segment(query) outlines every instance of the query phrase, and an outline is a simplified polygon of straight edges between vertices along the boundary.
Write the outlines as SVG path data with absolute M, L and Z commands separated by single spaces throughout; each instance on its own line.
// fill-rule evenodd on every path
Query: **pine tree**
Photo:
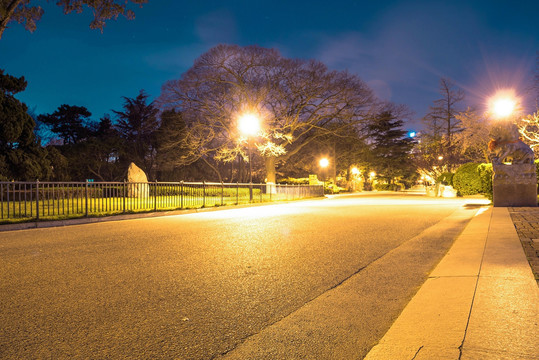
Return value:
M 398 118 L 394 111 L 390 109 L 380 112 L 368 126 L 368 130 L 371 141 L 371 148 L 369 160 L 371 167 L 376 171 L 378 176 L 387 180 L 388 182 L 393 183 L 396 178 L 404 176 L 411 172 L 411 163 L 409 159 L 409 154 L 413 146 L 413 142 L 407 135 L 406 131 L 402 128 L 404 121 Z
M 36 123 L 28 113 L 28 109 L 26 105 L 15 98 L 14 95 L 25 90 L 27 83 L 23 77 L 17 78 L 7 74 L 0 68 L 0 180 L 33 180 L 40 179 L 44 180 L 48 179 L 51 173 L 50 163 L 46 157 L 46 152 L 39 145 L 33 131 Z

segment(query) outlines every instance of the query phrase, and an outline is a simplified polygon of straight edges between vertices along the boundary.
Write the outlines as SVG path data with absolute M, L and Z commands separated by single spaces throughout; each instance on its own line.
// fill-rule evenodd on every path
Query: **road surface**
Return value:
M 303 359 L 362 358 L 384 334 L 478 208 L 476 200 L 435 199 L 417 195 L 386 194 L 339 195 L 326 199 L 214 211 L 183 215 L 16 231 L 0 232 L 0 359 L 115 359 L 119 358 L 162 359 Z

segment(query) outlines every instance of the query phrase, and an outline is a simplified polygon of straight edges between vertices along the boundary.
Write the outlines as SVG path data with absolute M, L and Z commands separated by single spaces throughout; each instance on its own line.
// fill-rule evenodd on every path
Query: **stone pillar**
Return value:
M 511 206 L 522 207 L 533 207 L 537 206 L 537 182 L 535 164 L 497 164 L 493 163 L 493 203 L 495 207 L 506 207 Z
M 530 147 L 525 144 L 519 137 L 519 133 L 515 123 L 507 122 L 501 122 L 492 128 L 490 135 L 491 139 L 489 143 L 490 157 L 493 167 L 493 203 L 495 207 L 520 206 L 537 206 L 537 184 L 536 167 L 534 161 L 534 154 Z

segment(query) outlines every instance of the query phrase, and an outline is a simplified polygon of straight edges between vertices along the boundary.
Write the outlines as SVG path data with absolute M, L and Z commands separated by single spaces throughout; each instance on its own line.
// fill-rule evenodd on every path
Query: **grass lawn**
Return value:
M 39 220 L 55 220 L 86 217 L 97 217 L 125 213 L 130 213 L 202 208 L 250 203 L 248 188 L 215 188 L 205 190 L 205 197 L 202 189 L 188 189 L 193 191 L 186 191 L 182 197 L 179 193 L 135 198 L 125 197 L 88 197 L 75 196 L 58 199 L 43 198 L 39 202 Z M 1 202 L 0 213 L 0 223 L 15 223 L 29 221 L 36 221 L 38 212 L 36 199 L 29 201 L 16 199 L 15 201 Z M 253 203 L 297 199 L 301 197 L 284 194 L 274 194 L 264 193 L 258 188 L 253 188 Z

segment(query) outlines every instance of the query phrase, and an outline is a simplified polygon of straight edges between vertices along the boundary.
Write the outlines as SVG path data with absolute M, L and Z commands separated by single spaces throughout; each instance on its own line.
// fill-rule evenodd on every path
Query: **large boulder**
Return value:
M 132 162 L 129 166 L 127 173 L 128 189 L 128 197 L 144 197 L 144 198 L 149 196 L 149 186 L 147 177 L 143 170 L 138 167 L 137 165 Z

